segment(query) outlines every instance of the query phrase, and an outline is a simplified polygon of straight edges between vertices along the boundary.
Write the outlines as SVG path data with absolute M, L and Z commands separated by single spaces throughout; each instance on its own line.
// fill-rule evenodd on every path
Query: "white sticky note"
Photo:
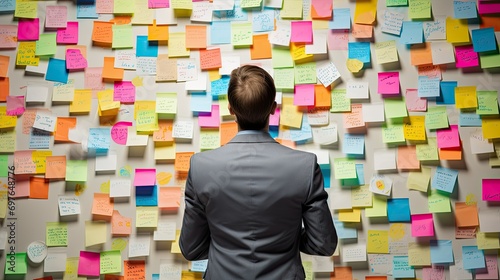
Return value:
M 343 244 L 342 247 L 342 252 L 341 256 L 342 258 L 342 262 L 362 262 L 367 260 L 366 247 L 366 243 L 359 241 L 357 242 L 359 243 L 353 243 Z
M 131 193 L 131 180 L 129 179 L 110 179 L 110 191 L 109 193 L 110 197 L 130 197 Z
M 445 42 L 432 42 L 431 45 L 431 49 L 432 61 L 434 65 L 438 65 L 442 64 L 453 63 L 455 62 L 455 56 L 453 46 L 451 43 Z
M 482 128 L 478 128 L 476 129 L 470 133 L 470 143 L 471 153 L 474 154 L 478 154 L 491 153 L 495 151 L 493 143 L 488 141 L 488 139 L 485 139 L 483 136 Z
M 343 188 L 337 187 L 333 188 L 333 187 L 328 189 L 330 203 L 328 204 L 330 205 L 332 209 L 336 210 L 345 209 L 352 209 L 351 189 L 349 188 Z
M 478 214 L 479 216 L 480 232 L 484 232 L 488 233 L 493 232 L 500 232 L 500 210 L 496 208 L 490 207 L 481 207 Z
M 222 56 L 221 60 L 221 64 L 222 66 L 219 70 L 219 74 L 222 75 L 230 75 L 232 71 L 240 66 L 240 57 L 238 56 Z
M 330 121 L 330 123 L 326 126 L 314 127 L 312 128 L 313 136 L 313 142 L 318 144 L 321 145 L 330 145 L 338 142 L 338 130 L 337 123 Z
M 26 98 L 26 102 L 41 102 L 46 103 L 49 91 L 49 90 L 48 86 L 44 85 L 34 84 L 32 84 L 27 86 Z
M 194 123 L 191 121 L 175 121 L 174 124 L 172 134 L 173 139 L 174 138 L 187 139 L 192 139 L 193 137 Z
M 151 239 L 149 235 L 140 235 L 136 236 L 131 236 L 129 240 L 129 250 L 128 257 L 130 258 L 132 257 L 149 256 L 150 252 L 150 241 Z
M 325 29 L 320 29 L 316 30 L 313 30 L 313 43 L 311 44 L 307 44 L 305 47 L 305 53 L 308 54 L 326 54 L 327 52 L 327 32 L 329 32 L 329 30 Z
M 117 156 L 115 151 L 109 151 L 108 154 L 102 156 L 100 155 L 95 157 L 95 171 L 98 172 L 102 172 L 115 171 L 117 166 Z
M 197 75 L 198 78 L 195 80 L 187 81 L 185 84 L 185 90 L 188 91 L 195 91 L 193 92 L 200 91 L 206 91 L 207 89 L 207 80 L 208 82 L 207 72 L 199 72 Z
M 47 256 L 44 261 L 44 272 L 64 272 L 66 269 L 66 265 L 67 253 L 65 252 L 53 252 L 53 251 L 49 249 Z
M 351 80 L 347 82 L 346 89 L 346 97 L 352 99 L 365 99 L 369 98 L 369 86 L 368 82 L 363 82 Z
M 130 127 L 128 127 L 128 131 L 127 136 L 126 146 L 147 146 L 148 142 L 148 135 L 138 135 L 136 132 L 136 128 L 132 126 Z
M 380 150 L 375 150 L 373 155 L 374 161 L 374 170 L 395 170 L 396 168 L 396 149 L 378 149 Z
M 337 68 L 333 63 L 334 62 L 321 62 L 323 63 L 318 63 L 316 70 L 317 77 L 320 82 L 326 87 L 330 86 L 333 82 L 337 80 L 341 76 L 340 73 Z
M 156 13 L 156 24 L 159 25 L 172 25 L 177 24 L 177 22 L 173 8 L 157 8 L 159 9 L 155 9 Z
M 276 24 L 276 30 L 269 33 L 268 39 L 270 43 L 275 45 L 286 46 L 288 47 L 290 45 L 291 31 L 291 26 L 290 22 L 284 21 L 277 21 Z
M 159 220 L 158 223 L 156 231 L 154 231 L 153 239 L 156 241 L 171 241 L 175 240 L 176 234 L 176 222 L 174 221 L 163 221 Z
M 384 122 L 385 120 L 384 105 L 383 103 L 376 103 L 372 104 L 362 104 L 363 121 L 366 122 Z
M 58 199 L 59 212 L 60 216 L 62 216 L 75 215 L 80 214 L 80 202 L 78 197 L 66 196 L 59 196 Z
M 51 114 L 50 112 L 46 111 L 40 111 L 42 110 L 38 111 L 37 112 L 33 126 L 33 127 L 37 129 L 50 132 L 54 132 L 56 127 L 57 121 L 57 116 Z

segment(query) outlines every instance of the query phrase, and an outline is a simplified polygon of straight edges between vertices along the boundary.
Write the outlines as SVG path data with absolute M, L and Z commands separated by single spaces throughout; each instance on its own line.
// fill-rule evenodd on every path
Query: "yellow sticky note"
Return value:
M 361 24 L 368 24 L 370 25 L 374 23 L 376 19 L 377 5 L 378 0 L 367 0 L 363 1 L 356 1 L 356 4 L 354 18 L 354 23 Z
M 405 123 L 404 127 L 404 131 L 405 139 L 410 140 L 414 140 L 418 141 L 423 140 L 421 141 L 426 140 L 425 120 L 425 116 L 410 116 L 409 119 L 409 123 Z
M 146 207 L 136 207 L 136 228 L 152 228 L 157 227 L 158 221 L 158 207 L 144 206 Z
M 220 147 L 220 139 L 219 130 L 217 129 L 201 129 L 200 132 L 200 149 L 201 151 L 208 150 L 216 149 L 216 148 Z
M 153 110 L 142 110 L 137 113 L 136 124 L 137 133 L 138 132 L 151 132 L 155 131 L 159 129 L 158 124 L 158 114 Z
M 311 54 L 306 54 L 305 49 L 305 44 L 290 43 L 290 52 L 292 59 L 296 64 L 299 63 L 304 63 L 312 61 L 314 56 Z
M 8 116 L 7 113 L 6 107 L 0 107 L 0 128 L 14 128 L 16 125 L 17 120 L 17 116 Z
M 446 40 L 450 43 L 466 43 L 470 42 L 469 32 L 467 19 L 457 19 L 449 17 L 447 17 L 446 20 Z
M 302 124 L 303 111 L 302 113 L 297 106 L 293 105 L 293 97 L 283 97 L 282 100 L 282 109 L 280 115 L 280 124 L 282 125 L 291 127 L 296 128 L 300 128 Z
M 175 253 L 180 254 L 181 252 L 179 244 L 179 241 L 181 232 L 180 230 L 176 230 L 176 236 L 174 241 L 172 242 L 171 247 L 171 253 Z
M 134 0 L 114 0 L 113 3 L 113 13 L 116 14 L 133 14 L 135 5 L 134 4 Z
M 85 246 L 87 247 L 100 244 L 106 243 L 108 234 L 107 233 L 107 225 L 108 224 L 103 221 L 85 221 Z
M 408 261 L 409 265 L 414 266 L 430 266 L 431 264 L 430 250 L 430 246 L 428 242 L 426 243 L 409 242 L 408 249 Z
M 477 108 L 478 105 L 477 100 L 476 86 L 462 86 L 460 87 L 456 87 L 455 90 L 455 104 L 456 108 L 463 109 L 473 108 Z
M 451 212 L 451 206 L 450 201 L 449 194 L 439 191 L 435 189 L 432 189 L 428 194 L 428 204 L 429 212 L 434 213 L 447 213 Z
M 32 152 L 32 156 L 33 162 L 36 166 L 36 172 L 37 174 L 41 174 L 45 173 L 46 169 L 46 157 L 48 156 L 52 156 L 52 151 L 42 151 L 38 150 Z
M 171 57 L 189 57 L 190 55 L 190 49 L 186 49 L 186 36 L 185 32 L 177 32 L 173 33 L 169 33 L 168 49 L 168 56 Z
M 498 119 L 482 119 L 483 138 L 487 139 L 491 139 L 500 138 L 500 119 L 496 118 Z
M 336 179 L 348 179 L 357 178 L 357 174 L 356 170 L 355 163 L 354 161 L 347 158 L 335 158 L 334 161 L 334 175 Z
M 139 111 L 150 110 L 155 111 L 156 109 L 156 101 L 152 101 L 148 100 L 149 101 L 143 100 L 145 101 L 135 101 L 134 106 L 134 119 L 137 119 L 137 114 Z
M 175 159 L 176 148 L 175 147 L 175 143 L 171 142 L 155 142 L 154 152 L 154 156 L 155 160 L 160 161 L 174 161 Z
M 171 0 L 170 4 L 173 9 L 191 10 L 193 9 L 193 5 L 191 0 Z
M 88 89 L 76 89 L 75 88 L 73 101 L 70 103 L 69 112 L 72 113 L 89 113 L 91 109 L 92 90 Z
M 8 195 L 8 191 L 6 190 L 0 190 L 0 218 L 3 219 L 6 217 L 7 211 Z
M 32 19 L 37 17 L 38 5 L 38 1 L 16 1 L 16 5 L 15 9 L 14 16 L 20 18 L 32 18 Z
M 351 190 L 351 202 L 353 207 L 372 207 L 372 205 L 373 197 L 372 199 L 373 194 L 369 189 L 369 185 L 364 185 L 357 187 L 353 187 Z
M 351 73 L 357 73 L 362 70 L 363 66 L 364 66 L 363 62 L 357 59 L 347 59 L 346 64 L 346 65 L 348 69 Z
M 79 257 L 68 257 L 66 260 L 66 266 L 63 279 L 83 280 L 85 280 L 88 278 L 84 277 L 79 277 L 78 274 L 78 269 Z
M 286 18 L 290 18 L 301 19 L 302 17 L 303 7 L 302 0 L 283 0 L 283 4 L 282 8 L 280 12 L 280 17 L 285 19 Z
M 360 222 L 361 220 L 361 215 L 360 217 L 361 210 L 359 209 L 341 209 L 343 210 L 339 210 L 339 216 L 338 214 L 339 221 L 346 222 Z
M 47 246 L 51 247 L 54 246 L 59 247 L 68 245 L 68 230 L 67 225 L 66 223 L 52 222 L 47 222 L 46 225 L 46 242 Z
M 416 145 L 416 149 L 417 159 L 420 161 L 426 161 L 439 160 L 437 141 L 436 137 L 429 137 L 426 144 L 418 144 Z
M 378 64 L 382 64 L 387 63 L 396 62 L 400 59 L 398 59 L 398 54 L 396 46 L 396 41 L 394 40 L 389 40 L 391 41 L 379 42 L 374 44 L 375 49 L 375 53 L 377 61 Z
M 388 254 L 389 252 L 389 242 L 388 231 L 386 230 L 368 230 L 367 237 L 367 253 L 380 254 Z
M 428 188 L 431 176 L 431 170 L 432 169 L 423 167 L 422 166 L 421 171 L 411 171 L 409 174 L 407 181 L 407 185 L 408 189 L 416 190 L 427 193 Z M 436 148 L 436 152 L 437 154 L 437 150 Z
M 36 49 L 36 42 L 19 42 L 19 44 L 16 59 L 16 65 L 18 65 L 37 66 L 39 62 L 39 57 L 35 57 Z
M 155 15 L 155 10 L 153 9 L 149 9 L 148 6 L 148 0 L 135 0 L 134 3 L 135 4 L 133 16 L 131 20 L 133 25 L 146 24 L 150 24 L 154 21 Z M 148 28 L 148 40 L 157 40 L 155 39 L 151 39 L 150 36 L 150 28 Z M 168 26 L 165 26 L 167 31 L 166 35 L 168 40 Z M 163 34 L 159 36 L 164 36 Z
M 115 109 L 120 107 L 120 102 L 118 101 L 114 101 L 114 91 L 110 89 L 106 90 L 97 92 L 99 106 L 100 110 L 104 111 L 106 110 Z
M 249 46 L 253 44 L 253 40 L 252 23 L 250 22 L 232 22 L 231 25 L 231 44 L 234 46 Z
M 379 195 L 373 195 L 372 207 L 366 208 L 365 211 L 365 216 L 368 217 L 387 217 L 387 197 Z
M 16 131 L 13 129 L 3 129 L 1 130 L 0 131 L 0 153 L 13 153 L 16 149 Z
M 156 113 L 161 114 L 176 114 L 177 112 L 177 93 L 173 92 L 175 93 L 157 93 L 156 104 Z
M 491 249 L 500 249 L 500 244 L 499 233 L 496 232 L 494 233 L 477 232 L 476 235 L 478 249 L 482 250 Z

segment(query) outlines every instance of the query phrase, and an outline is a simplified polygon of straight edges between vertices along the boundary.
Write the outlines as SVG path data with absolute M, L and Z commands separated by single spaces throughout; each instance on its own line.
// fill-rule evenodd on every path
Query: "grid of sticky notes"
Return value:
M 231 70 L 248 63 L 260 65 L 273 75 L 277 93 L 278 110 L 270 118 L 270 133 L 284 146 L 304 148 L 316 153 L 329 193 L 340 244 L 334 257 L 305 258 L 303 263 L 308 279 L 315 272 L 331 272 L 331 279 L 351 279 L 357 269 L 346 265 L 352 262 L 368 262 L 369 270 L 360 272 L 368 279 L 411 278 L 420 273 L 424 279 L 443 279 L 448 270 L 452 279 L 498 279 L 497 255 L 491 252 L 500 248 L 499 238 L 500 228 L 500 178 L 476 178 L 476 187 L 481 189 L 481 208 L 476 197 L 468 196 L 460 202 L 457 198 L 460 189 L 460 168 L 450 168 L 470 154 L 488 159 L 491 167 L 500 167 L 500 124 L 497 87 L 444 79 L 447 68 L 469 73 L 499 70 L 500 58 L 498 35 L 500 4 L 495 1 L 448 1 L 454 11 L 447 16 L 434 15 L 431 0 L 384 0 L 364 0 L 349 4 L 325 0 L 215 0 L 211 1 L 167 0 L 101 0 L 39 5 L 38 1 L 4 1 L 0 5 L 0 178 L 7 177 L 12 162 L 17 176 L 15 192 L 0 191 L 0 218 L 8 217 L 8 197 L 50 200 L 50 183 L 63 179 L 75 194 L 57 195 L 59 217 L 75 217 L 86 211 L 93 217 L 83 227 L 85 248 L 112 242 L 111 250 L 81 250 L 79 256 L 67 256 L 64 251 L 49 251 L 44 264 L 44 273 L 64 272 L 66 277 L 92 277 L 121 275 L 126 279 L 161 278 L 168 279 L 200 279 L 207 261 L 192 262 L 187 272 L 180 263 L 161 262 L 159 267 L 148 266 L 149 260 L 122 260 L 122 250 L 130 258 L 150 256 L 151 242 L 170 241 L 171 253 L 179 254 L 179 225 L 170 219 L 180 211 L 183 186 L 170 184 L 172 177 L 181 182 L 187 175 L 191 156 L 196 152 L 215 149 L 229 142 L 239 130 L 228 109 L 227 92 Z M 67 247 L 71 238 L 66 221 L 46 221 L 45 244 L 49 247 Z M 154 162 L 135 169 L 119 161 L 117 151 L 127 147 L 129 153 L 153 146 Z M 400 46 L 408 48 L 408 59 L 418 72 L 410 89 L 401 78 Z M 89 180 L 102 174 L 114 174 L 89 201 L 81 201 Z M 88 157 L 78 158 L 52 153 L 52 147 L 63 144 L 78 145 Z M 454 211 L 455 236 L 441 236 L 437 219 Z M 5 270 L 5 274 L 27 274 L 27 259 L 40 251 L 15 254 L 16 270 Z M 13 88 L 11 79 L 18 70 L 31 77 L 25 85 L 25 93 Z M 136 216 L 125 216 L 117 209 L 132 196 Z M 380 144 L 373 152 L 367 137 L 370 131 L 381 130 Z M 361 230 L 362 216 L 371 221 L 381 221 L 382 228 Z M 420 200 L 404 197 L 395 189 L 403 187 L 420 195 Z M 52 112 L 48 103 L 68 110 L 64 116 Z M 172 166 L 172 172 L 157 171 L 154 163 Z M 328 57 L 343 53 L 345 61 L 336 64 Z M 373 161 L 373 174 L 364 174 L 367 160 Z M 427 211 L 412 211 L 412 203 L 422 203 Z M 182 111 L 190 111 L 194 118 L 176 118 Z M 107 55 L 96 60 L 97 48 L 107 50 Z M 378 84 L 370 85 L 362 75 L 371 75 Z M 387 70 L 373 74 L 373 62 Z M 134 228 L 149 231 L 149 235 L 134 235 Z M 18 137 L 27 137 L 29 145 L 22 148 Z M 85 120 L 94 116 L 100 121 L 92 126 Z M 161 85 L 169 85 L 170 90 L 155 90 Z M 462 145 L 465 136 L 470 147 Z

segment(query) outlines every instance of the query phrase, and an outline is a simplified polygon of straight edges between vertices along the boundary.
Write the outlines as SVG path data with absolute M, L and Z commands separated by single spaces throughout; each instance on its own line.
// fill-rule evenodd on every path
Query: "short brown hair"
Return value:
M 259 67 L 251 65 L 244 65 L 232 71 L 229 83 L 228 92 L 228 100 L 233 112 L 236 116 L 238 124 L 242 130 L 259 130 L 264 128 L 267 124 L 269 115 L 274 104 L 276 94 L 276 90 L 273 78 L 263 69 Z

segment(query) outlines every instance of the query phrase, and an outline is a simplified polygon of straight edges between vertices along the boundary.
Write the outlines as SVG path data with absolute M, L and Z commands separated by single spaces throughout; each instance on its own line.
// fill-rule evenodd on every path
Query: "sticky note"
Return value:
M 210 41 L 212 45 L 229 44 L 231 43 L 231 22 L 229 21 L 214 21 L 211 23 L 210 32 L 211 36 Z
M 457 87 L 458 83 L 455 81 L 441 81 L 440 86 L 440 95 L 436 100 L 436 104 L 440 104 L 438 105 L 445 104 L 455 104 L 455 88 Z
M 137 207 L 142 206 L 157 206 L 158 204 L 158 187 L 155 185 L 149 186 L 142 186 L 136 187 L 136 197 L 135 202 Z
M 422 22 L 407 21 L 403 21 L 401 34 L 400 39 L 400 43 L 405 44 L 416 44 L 423 43 L 423 26 Z
M 435 97 L 439 96 L 440 92 L 440 79 L 438 78 L 429 78 L 426 76 L 419 76 L 418 79 L 418 96 L 421 97 Z
M 396 45 L 396 41 L 394 40 L 389 40 L 391 41 L 379 42 L 375 43 L 375 56 L 376 54 L 377 63 L 382 64 L 396 62 L 399 60 Z
M 446 112 L 446 107 L 442 106 L 438 107 L 434 107 L 429 107 L 427 112 L 425 116 L 425 124 L 428 129 L 436 129 L 447 128 L 449 127 L 447 111 Z
M 370 182 L 369 190 L 374 193 L 386 196 L 390 196 L 392 187 L 392 179 L 390 179 L 390 177 L 380 174 L 374 174 L 371 179 Z
M 87 160 L 67 160 L 66 171 L 66 181 L 76 181 L 83 182 L 87 181 L 87 170 L 88 172 L 87 164 Z
M 349 42 L 348 47 L 348 58 L 351 59 L 357 59 L 364 63 L 368 64 L 371 60 L 370 53 L 370 43 L 368 42 Z
M 59 44 L 78 44 L 79 34 L 79 23 L 75 21 L 70 21 L 72 22 L 67 22 L 67 25 L 63 28 L 58 28 L 57 33 L 56 42 Z
M 420 242 L 409 242 L 408 247 L 409 264 L 413 266 L 429 266 L 431 263 L 430 249 L 429 242 L 423 241 Z
M 342 152 L 346 154 L 357 155 L 364 155 L 365 139 L 364 135 L 344 134 L 344 142 L 342 146 Z
M 333 9 L 333 17 L 332 21 L 329 21 L 329 29 L 337 30 L 338 29 L 343 30 L 352 28 L 351 27 L 351 16 L 350 9 L 348 8 L 340 8 L 336 9 Z
M 295 85 L 294 96 L 294 105 L 299 106 L 314 106 L 314 84 L 297 84 L 299 85 Z
M 412 231 L 412 236 L 417 237 L 430 236 L 434 236 L 434 226 L 432 213 L 428 213 L 430 214 L 415 214 L 411 215 Z
M 390 10 L 386 10 L 384 13 L 383 17 L 384 21 L 383 20 L 381 31 L 385 33 L 392 34 L 398 36 L 401 34 L 402 24 L 403 26 L 403 21 L 405 17 L 404 14 L 398 13 Z
M 470 42 L 468 25 L 467 20 L 457 19 L 452 18 L 447 16 L 446 21 L 446 40 L 450 43 L 466 43 Z
M 66 223 L 54 222 L 47 222 L 46 225 L 46 236 L 45 241 L 48 247 L 56 247 L 67 246 L 68 244 L 68 228 Z
M 186 31 L 186 48 L 195 49 L 203 49 L 207 47 L 207 41 L 206 26 L 190 25 L 186 25 L 185 29 Z
M 476 3 L 472 1 L 453 1 L 454 18 L 459 19 L 470 19 L 477 18 L 477 16 Z
M 69 70 L 83 69 L 87 67 L 88 66 L 87 59 L 84 57 L 79 49 L 67 49 L 66 52 L 66 68 Z
M 425 67 L 426 66 L 433 63 L 432 58 L 432 54 L 431 43 L 427 42 L 426 43 L 420 44 L 414 44 L 410 46 L 410 56 L 412 65 L 421 66 Z M 419 72 L 419 76 L 423 76 L 425 75 L 421 75 Z M 437 78 L 435 77 L 427 77 L 430 78 Z
M 170 33 L 169 36 L 168 46 L 169 48 L 168 57 L 189 57 L 190 53 L 190 51 L 186 46 L 186 36 L 185 32 L 177 32 L 173 33 Z
M 15 253 L 13 263 L 8 265 L 5 265 L 5 269 L 4 273 L 7 275 L 17 275 L 26 274 L 27 272 L 27 266 L 26 253 L 22 252 L 24 253 Z
M 17 39 L 19 41 L 35 41 L 39 39 L 39 18 L 28 19 L 22 18 L 24 19 L 20 19 L 18 24 Z
M 300 43 L 304 43 L 308 44 L 312 43 L 313 39 L 312 25 L 312 21 L 292 21 L 291 24 L 291 36 L 290 41 L 293 42 Z
M 450 193 L 452 193 L 454 190 L 456 183 L 457 183 L 458 171 L 451 169 L 439 166 L 438 166 L 434 175 L 431 186 L 436 189 Z
M 252 26 L 251 22 L 245 23 L 240 23 L 232 22 L 231 25 L 231 44 L 234 46 L 248 46 L 253 44 L 252 27 Z
M 399 72 L 379 72 L 378 75 L 378 93 L 381 94 L 387 94 L 389 95 L 400 94 Z
M 366 24 L 371 25 L 376 20 L 377 4 L 377 0 L 367 0 L 369 1 L 357 2 L 355 7 L 354 22 L 360 24 Z
M 413 19 L 430 19 L 431 17 L 431 1 L 429 0 L 409 0 L 409 8 L 408 13 L 410 18 Z
M 352 104 L 351 107 L 351 112 L 349 113 L 343 113 L 344 128 L 348 129 L 364 127 L 365 126 L 365 122 L 363 121 L 362 108 L 362 104 Z M 333 100 L 334 93 L 332 90 L 332 103 L 334 103 L 334 98 Z
M 458 125 L 450 125 L 449 128 L 438 129 L 437 131 L 437 135 L 438 147 L 441 148 L 453 148 L 460 147 L 460 138 L 458 129 Z
M 493 27 L 489 27 L 491 28 L 487 28 L 475 29 L 471 31 L 472 38 L 473 48 L 475 52 L 484 52 L 493 51 L 497 50 L 497 43 L 495 37 L 495 32 Z
M 430 212 L 433 213 L 447 213 L 451 212 L 451 209 L 449 193 L 443 192 L 433 189 L 431 189 L 430 194 L 428 197 L 428 207 Z
M 462 246 L 462 255 L 463 265 L 464 269 L 472 269 L 485 268 L 486 264 L 485 263 L 484 253 L 483 250 L 479 250 L 477 246 Z
M 477 94 L 478 106 L 476 110 L 476 114 L 481 115 L 495 115 L 499 114 L 498 103 L 498 92 L 496 91 L 477 91 L 476 94 Z
M 495 278 L 498 273 L 498 269 L 497 254 L 487 254 L 489 255 L 485 255 L 486 268 L 480 269 L 476 269 L 475 271 L 475 275 L 476 279 L 488 279 Z
M 393 277 L 398 278 L 411 278 L 415 277 L 415 272 L 412 266 L 409 265 L 409 263 L 408 256 L 394 256 L 393 258 L 392 275 Z
M 485 201 L 500 201 L 500 179 L 493 179 L 483 178 L 482 181 L 482 200 Z
M 406 89 L 405 99 L 407 110 L 410 112 L 425 112 L 427 109 L 427 100 L 426 98 L 422 98 L 418 96 L 418 90 L 416 89 Z
M 401 98 L 385 98 L 384 101 L 384 109 L 386 118 L 390 119 L 406 117 L 408 114 L 406 108 L 405 101 Z
M 411 218 L 410 216 L 409 199 L 407 198 L 393 198 L 387 200 L 387 211 L 389 222 L 410 222 Z
M 388 254 L 389 252 L 389 235 L 388 231 L 384 230 L 368 230 L 367 237 L 367 253 L 376 254 Z
M 441 263 L 453 263 L 454 261 L 452 242 L 451 240 L 431 240 L 430 243 L 431 262 L 432 264 Z
M 465 202 L 455 202 L 455 214 L 456 226 L 459 227 L 471 227 L 478 226 L 479 222 L 478 221 L 478 213 L 477 206 L 474 204 L 468 204 Z
M 93 277 L 98 277 L 100 274 L 100 253 L 85 251 L 80 251 L 80 256 L 78 264 L 78 275 L 88 276 Z
M 66 68 L 66 64 L 65 60 L 50 58 L 46 76 L 45 77 L 46 80 L 51 81 L 63 83 L 67 83 L 68 79 L 68 71 Z

